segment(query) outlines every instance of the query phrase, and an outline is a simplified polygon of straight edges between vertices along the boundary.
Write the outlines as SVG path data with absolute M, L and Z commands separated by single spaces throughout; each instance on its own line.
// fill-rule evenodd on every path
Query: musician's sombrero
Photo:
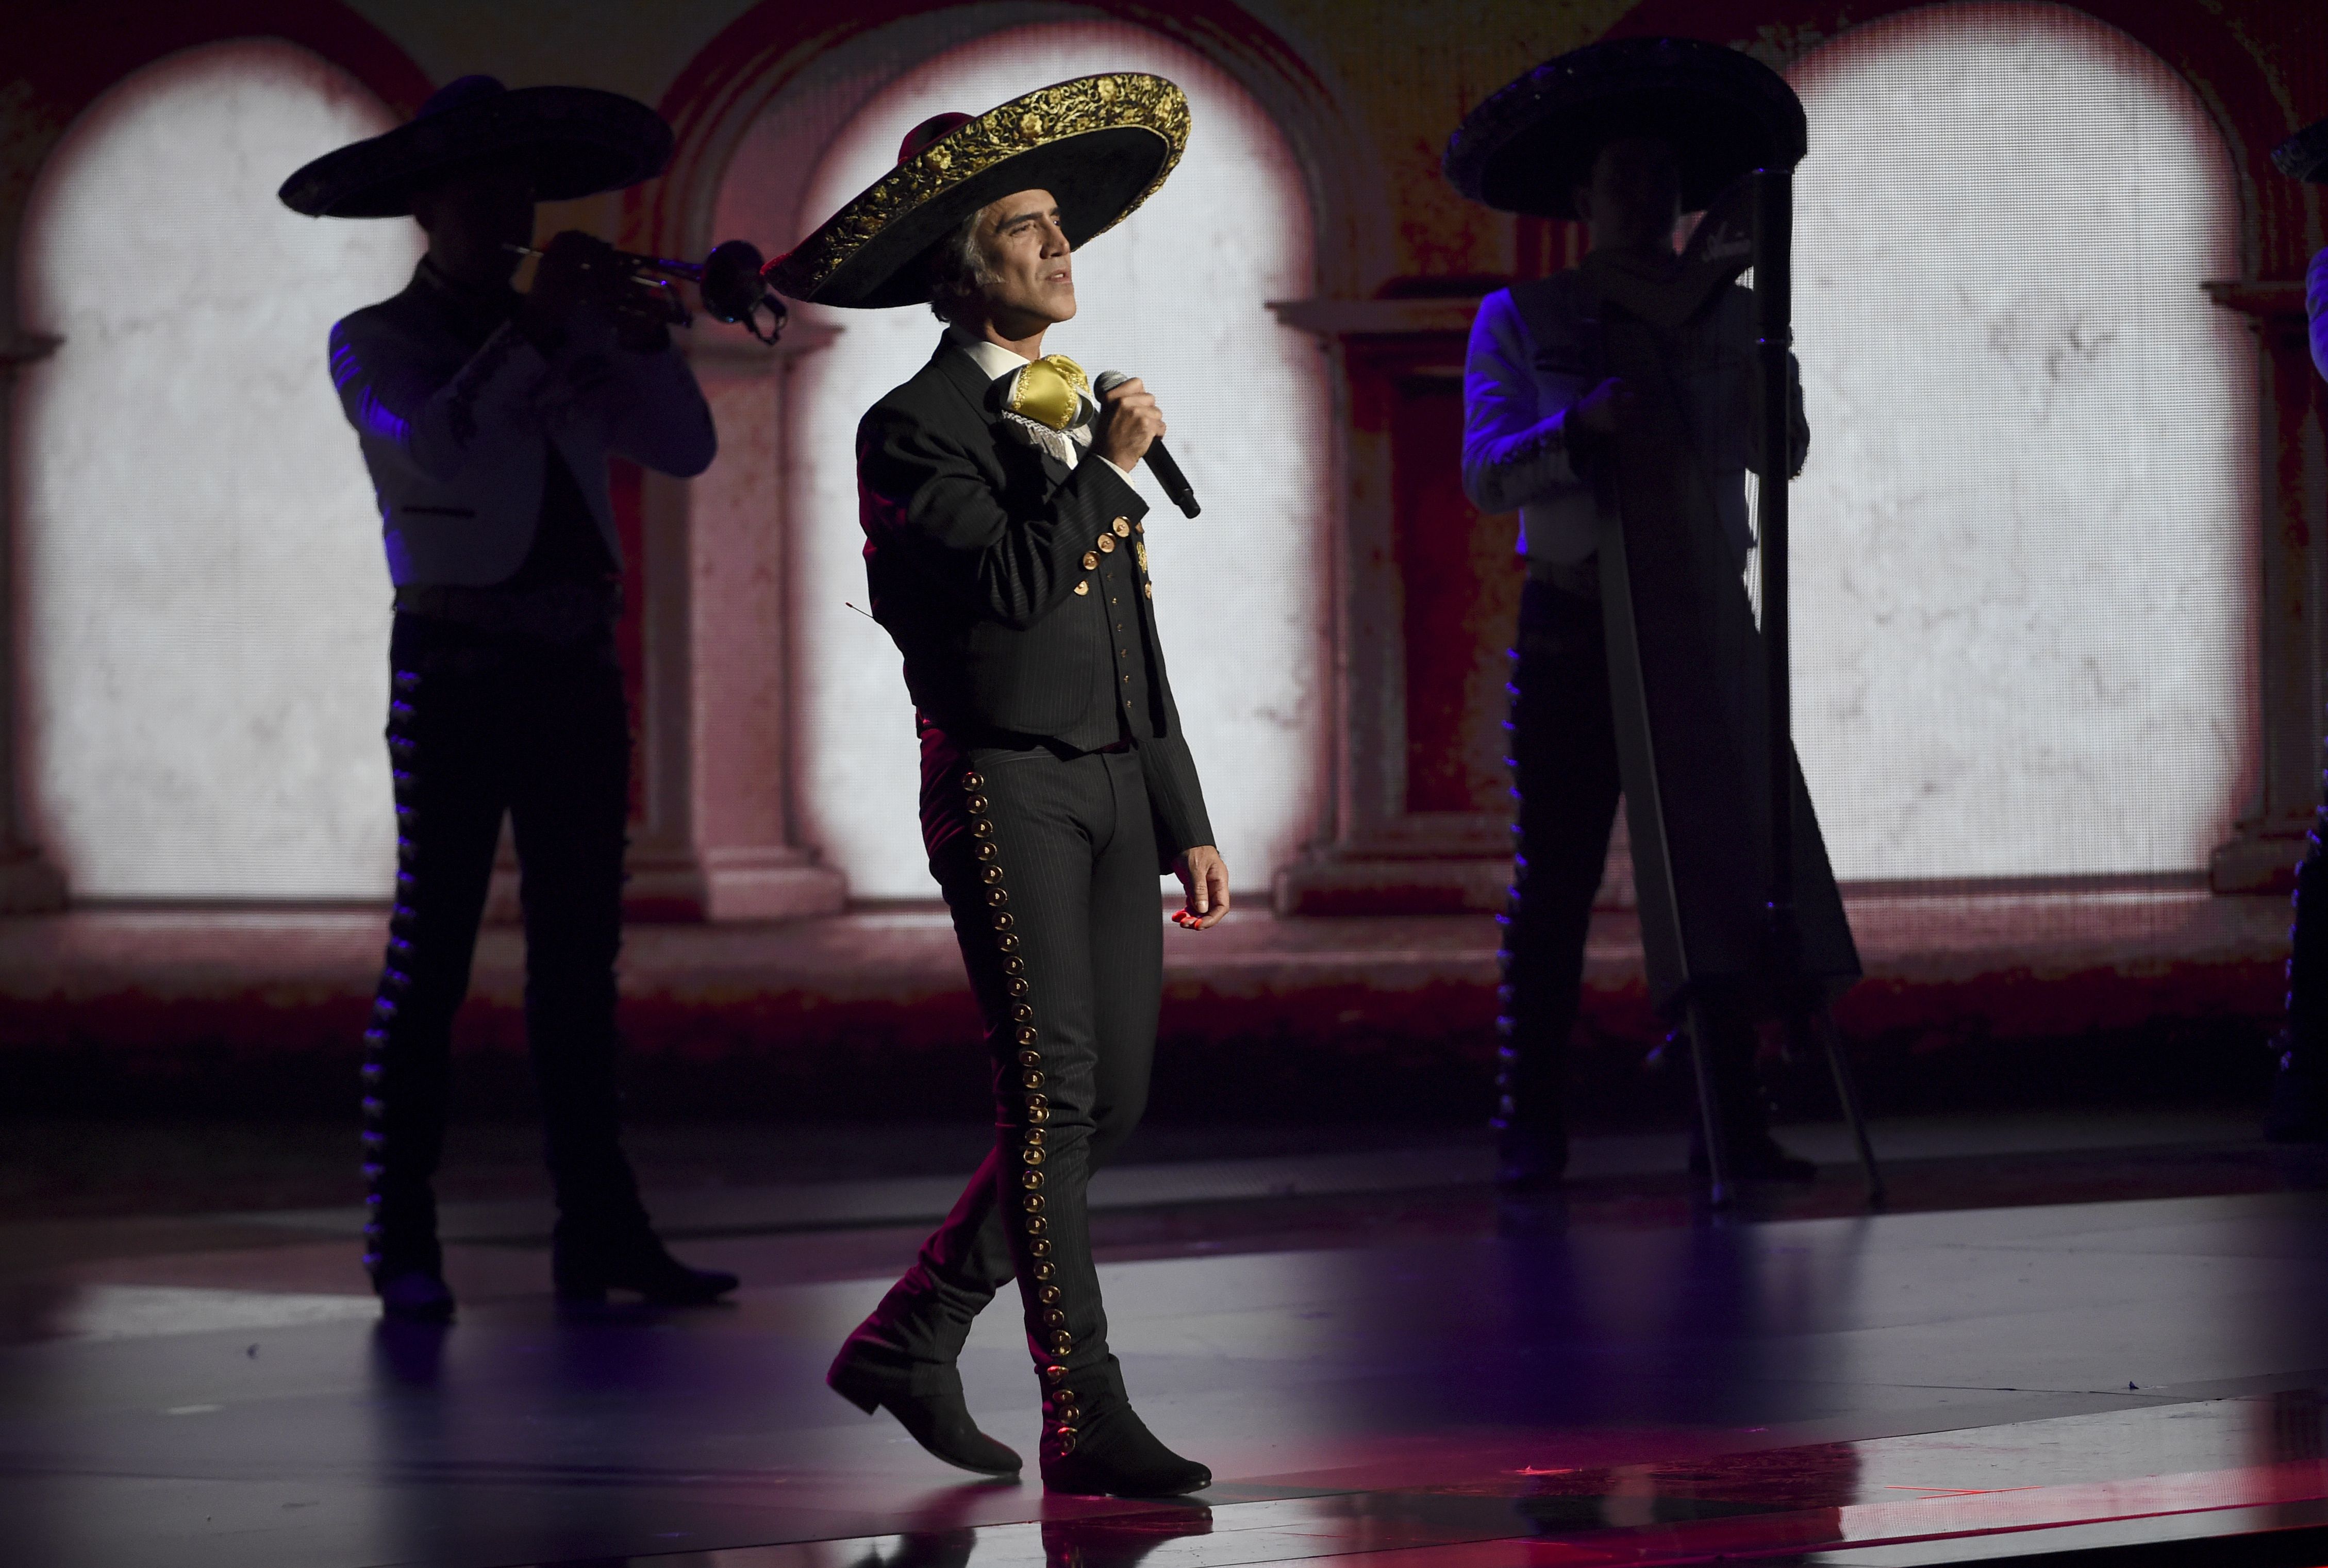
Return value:
M 2281 143 L 2272 153 L 2272 162 L 2282 174 L 2296 180 L 2328 184 L 2328 119 L 2314 124 Z
M 490 76 L 467 76 L 437 89 L 412 121 L 377 136 L 337 149 L 301 167 L 279 188 L 278 196 L 292 210 L 311 216 L 375 218 L 408 215 L 413 191 L 473 160 L 507 155 L 521 155 L 532 164 L 537 201 L 568 200 L 625 187 L 657 174 L 671 155 L 672 130 L 651 107 L 619 94 L 587 88 L 548 86 L 512 89 Z
M 1046 189 L 1056 198 L 1069 244 L 1078 247 L 1130 215 L 1166 180 L 1184 151 L 1189 129 L 1188 104 L 1179 87 L 1159 76 L 1124 71 L 1081 78 L 1040 89 L 976 117 L 948 115 L 925 121 L 908 135 L 896 165 L 788 254 L 770 263 L 765 274 L 773 288 L 797 300 L 846 307 L 877 308 L 925 303 L 931 288 L 924 258 L 936 243 L 984 205 L 1021 190 Z
M 1756 168 L 1796 164 L 1807 151 L 1807 119 L 1800 101 L 1782 76 L 1744 53 L 1698 40 L 1660 37 L 1606 41 L 1556 56 L 1490 96 L 1469 114 L 1450 139 L 1442 163 L 1447 177 L 1462 194 L 1502 211 L 1572 220 L 1572 190 L 1588 181 L 1592 160 L 1608 141 L 1623 136 L 1656 136 L 1670 144 L 1679 161 L 1684 210 L 1699 211 L 1731 181 Z

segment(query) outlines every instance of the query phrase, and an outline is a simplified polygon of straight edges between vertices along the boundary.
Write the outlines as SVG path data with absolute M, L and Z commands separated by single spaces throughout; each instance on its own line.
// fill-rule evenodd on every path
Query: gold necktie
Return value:
M 1056 432 L 1065 432 L 1082 421 L 1084 400 L 1091 397 L 1089 380 L 1080 366 L 1065 356 L 1055 354 L 1032 361 L 1014 373 L 1003 404 L 1011 412 Z

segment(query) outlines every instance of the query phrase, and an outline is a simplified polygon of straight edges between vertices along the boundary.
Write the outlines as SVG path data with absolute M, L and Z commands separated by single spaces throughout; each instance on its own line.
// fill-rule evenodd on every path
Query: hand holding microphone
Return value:
M 1161 441 L 1166 427 L 1155 399 L 1137 379 L 1121 371 L 1103 371 L 1094 383 L 1107 415 L 1094 445 L 1098 453 L 1128 472 L 1133 465 L 1144 459 L 1169 497 L 1187 517 L 1196 518 L 1201 511 L 1187 480 Z

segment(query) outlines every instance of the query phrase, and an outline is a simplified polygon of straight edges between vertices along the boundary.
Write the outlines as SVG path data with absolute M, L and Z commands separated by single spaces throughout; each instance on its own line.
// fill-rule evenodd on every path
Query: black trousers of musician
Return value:
M 2286 975 L 2286 1023 L 2279 1043 L 2282 1051 L 2267 1122 L 2267 1132 L 2276 1139 L 2308 1141 L 2328 1139 L 2328 774 L 2323 774 L 2323 793 L 2304 857 L 2297 866 Z
M 502 820 L 511 819 L 520 861 L 526 951 L 525 1011 L 529 1049 L 541 1100 L 561 1244 L 618 1244 L 646 1225 L 633 1177 L 618 1144 L 615 964 L 619 944 L 630 744 L 625 699 L 608 640 L 569 647 L 399 614 L 391 640 L 392 687 L 388 733 L 399 826 L 399 872 L 387 957 L 367 1042 L 364 1139 L 370 1207 L 365 1262 L 379 1281 L 415 1269 L 442 1272 L 432 1182 L 442 1151 L 450 1091 L 450 1028 L 465 992 Z
M 1564 1162 L 1568 1044 L 1579 1012 L 1586 938 L 1622 791 L 1600 600 L 1533 577 L 1524 586 L 1510 687 L 1510 753 L 1518 805 L 1514 878 L 1502 930 L 1497 1103 L 1493 1120 L 1508 1156 L 1517 1151 L 1553 1173 Z M 1719 1113 L 1734 1134 L 1760 1137 L 1766 1120 L 1751 1067 L 1757 1037 L 1739 1009 L 1711 998 L 1707 1012 Z
M 946 900 L 981 1015 L 994 1076 L 997 1142 L 912 1266 L 859 1332 L 859 1346 L 897 1366 L 918 1393 L 945 1385 L 974 1317 L 1013 1277 L 1018 1282 L 1030 1352 L 1045 1383 L 1047 1444 L 1072 1446 L 1077 1399 L 1124 1396 L 1091 1256 L 1084 1189 L 1090 1175 L 1135 1128 L 1146 1105 L 1162 975 L 1158 847 L 1139 757 L 1133 750 L 1077 754 L 1037 746 L 962 746 L 934 729 L 924 730 L 921 812 L 931 868 Z

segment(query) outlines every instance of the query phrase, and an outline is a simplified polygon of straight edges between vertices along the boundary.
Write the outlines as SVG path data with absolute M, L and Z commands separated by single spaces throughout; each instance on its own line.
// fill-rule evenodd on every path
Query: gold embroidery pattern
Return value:
M 1096 236 L 1137 210 L 1173 171 L 1186 147 L 1190 120 L 1183 90 L 1166 79 L 1138 72 L 1078 78 L 1042 89 L 1000 107 L 948 134 L 914 158 L 890 171 L 848 205 L 787 258 L 786 292 L 798 298 L 811 296 L 862 247 L 898 217 L 1033 146 L 1099 131 L 1129 127 L 1150 130 L 1168 143 L 1168 155 L 1149 185 Z
M 1029 1340 L 1047 1381 L 1047 1440 L 1060 1455 L 1073 1452 L 1077 1439 L 1075 1392 L 1060 1386 L 1069 1373 L 1064 1364 L 1075 1349 L 1053 1254 L 1045 1190 L 1051 1106 L 1030 975 L 1011 913 L 985 777 L 972 767 L 960 776 L 980 883 L 999 951 L 1015 1047 L 1016 1084 L 1023 1098 L 1017 1127 L 1020 1222 L 1040 1315 L 1029 1322 Z

